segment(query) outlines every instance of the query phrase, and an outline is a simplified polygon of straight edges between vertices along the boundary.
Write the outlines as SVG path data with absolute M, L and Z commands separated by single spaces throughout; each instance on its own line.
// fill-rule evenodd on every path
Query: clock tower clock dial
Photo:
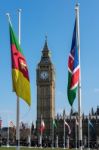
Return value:
M 46 71 L 42 71 L 40 74 L 40 78 L 44 80 L 46 80 L 48 77 L 48 72 Z

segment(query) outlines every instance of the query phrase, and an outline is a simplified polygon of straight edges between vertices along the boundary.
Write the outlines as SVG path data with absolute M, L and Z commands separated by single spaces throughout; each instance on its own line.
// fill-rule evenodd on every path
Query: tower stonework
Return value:
M 54 67 L 52 63 L 50 58 L 50 54 L 47 43 L 47 41 L 46 39 L 44 47 L 42 51 L 42 54 L 40 62 L 38 64 L 36 72 L 36 76 L 37 90 L 37 122 L 36 126 L 37 124 L 37 129 L 41 128 L 40 127 L 41 123 L 41 117 L 44 121 L 45 125 L 45 129 L 43 135 L 43 136 L 47 136 L 47 137 L 52 135 L 52 121 L 55 116 L 55 72 Z M 39 134 L 39 130 L 38 129 L 38 134 Z

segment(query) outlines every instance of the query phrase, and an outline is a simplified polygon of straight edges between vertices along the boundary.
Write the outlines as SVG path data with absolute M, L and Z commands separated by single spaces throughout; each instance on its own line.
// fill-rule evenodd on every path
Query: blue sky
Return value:
M 11 120 L 15 122 L 16 120 L 16 95 L 12 91 L 11 65 L 10 52 L 9 32 L 8 27 L 8 22 L 7 18 L 5 14 L 9 12 L 11 16 L 11 20 L 15 31 L 18 36 L 18 9 L 22 8 L 21 45 L 28 64 L 31 84 L 32 104 L 30 109 L 22 99 L 20 102 L 20 120 L 30 123 L 36 120 L 36 69 L 37 65 L 40 60 L 41 56 L 41 52 L 44 45 L 46 32 L 48 37 L 48 46 L 51 51 L 51 55 L 52 61 L 55 67 L 56 75 L 55 103 L 55 108 L 56 113 L 62 113 L 64 108 L 68 114 L 70 111 L 70 106 L 67 99 L 67 84 L 68 74 L 67 65 L 68 57 L 71 45 L 72 36 L 74 24 L 75 16 L 75 11 L 74 9 L 76 1 L 66 0 L 7 0 L 3 0 L 0 4 L 0 69 L 1 67 L 0 76 L 0 116 L 2 117 L 4 126 Z M 93 1 L 91 0 L 79 0 L 80 6 L 80 33 L 81 55 L 81 73 L 82 95 L 82 113 L 88 114 L 92 106 L 95 110 L 99 104 L 99 68 L 98 70 L 99 62 L 99 4 L 98 0 Z M 77 99 L 75 99 L 74 105 L 74 109 L 77 110 Z

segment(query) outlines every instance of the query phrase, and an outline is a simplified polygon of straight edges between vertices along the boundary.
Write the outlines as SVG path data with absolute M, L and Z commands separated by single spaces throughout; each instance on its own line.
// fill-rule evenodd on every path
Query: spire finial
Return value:
M 47 34 L 47 32 L 45 35 L 45 42 L 47 42 L 47 37 L 48 39 Z
M 45 44 L 43 50 L 44 51 L 48 51 L 47 38 L 47 33 L 45 36 Z

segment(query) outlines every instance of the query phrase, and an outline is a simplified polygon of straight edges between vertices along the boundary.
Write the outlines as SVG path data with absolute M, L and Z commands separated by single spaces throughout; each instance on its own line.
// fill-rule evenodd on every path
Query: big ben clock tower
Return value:
M 39 129 L 41 124 L 41 118 L 43 119 L 45 124 L 45 128 L 44 135 L 47 136 L 51 136 L 52 134 L 52 121 L 55 116 L 55 74 L 54 67 L 51 61 L 50 54 L 47 43 L 47 38 L 45 41 L 44 49 L 43 47 L 41 59 L 39 63 L 38 63 L 36 75 L 37 79 L 36 78 L 37 84 L 37 129 Z

